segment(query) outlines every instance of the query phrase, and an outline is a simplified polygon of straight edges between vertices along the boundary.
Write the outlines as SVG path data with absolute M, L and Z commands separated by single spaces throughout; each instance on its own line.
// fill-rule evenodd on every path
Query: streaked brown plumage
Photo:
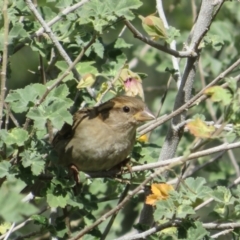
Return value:
M 74 115 L 72 126 L 65 124 L 60 132 L 58 132 L 53 141 L 53 145 L 59 156 L 59 163 L 68 166 L 73 164 L 81 171 L 85 172 L 107 170 L 124 161 L 131 152 L 135 142 L 136 132 L 137 126 L 142 122 L 154 119 L 154 117 L 147 108 L 143 101 L 136 97 L 120 96 L 121 97 L 116 97 L 104 103 L 99 106 L 80 110 Z

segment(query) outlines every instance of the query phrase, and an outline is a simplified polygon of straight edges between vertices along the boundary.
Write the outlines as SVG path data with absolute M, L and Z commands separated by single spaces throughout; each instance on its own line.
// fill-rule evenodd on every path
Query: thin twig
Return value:
M 225 235 L 232 232 L 234 229 L 227 229 L 222 231 L 221 231 L 213 235 L 211 235 L 211 238 L 215 239 L 213 238 L 218 238 L 223 235 Z
M 203 96 L 206 89 L 214 85 L 225 77 L 230 73 L 237 67 L 240 65 L 240 59 L 239 59 L 228 68 L 220 74 L 211 82 L 204 88 L 200 91 L 193 97 L 187 102 L 177 109 L 170 114 L 165 117 L 161 117 L 157 119 L 152 121 L 144 126 L 148 126 L 143 130 L 139 131 L 139 135 L 143 135 L 164 123 L 183 112 L 184 111 L 185 111 L 191 106 L 195 103 L 198 102 L 199 98 Z
M 130 191 L 126 197 L 125 197 L 121 203 L 120 203 L 114 208 L 103 215 L 91 225 L 86 227 L 82 230 L 74 237 L 70 240 L 76 240 L 78 239 L 98 225 L 114 214 L 122 208 L 124 207 L 127 202 L 145 186 L 156 177 L 160 175 L 162 173 L 174 167 L 184 163 L 189 159 L 185 157 L 184 157 L 177 162 L 172 162 L 170 165 L 163 167 L 160 168 L 153 173 L 140 184 L 132 191 Z M 236 143 L 230 144 L 225 144 L 221 145 L 223 149 L 222 150 L 229 147 L 230 145 L 236 147 L 240 147 L 240 142 Z M 240 178 L 236 179 L 232 185 L 232 186 L 237 184 L 240 182 Z M 213 149 L 218 149 L 218 146 Z M 196 212 L 196 207 L 195 210 Z
M 72 70 L 74 77 L 78 80 L 76 81 L 80 81 L 81 77 L 72 61 L 62 46 L 58 40 L 58 39 L 54 34 L 51 29 L 44 20 L 38 12 L 31 0 L 25 0 L 29 8 L 42 26 L 47 34 L 48 34 L 54 45 L 58 50 L 63 59 L 66 61 L 69 67 L 71 66 L 71 72 Z M 91 90 L 87 88 L 89 95 L 93 97 L 93 94 Z M 83 50 L 85 48 L 84 46 Z
M 34 108 L 39 106 L 46 98 L 49 93 L 57 86 L 61 83 L 66 76 L 70 74 L 70 72 L 74 67 L 81 59 L 86 51 L 92 44 L 95 40 L 96 36 L 93 36 L 93 37 L 89 43 L 84 47 L 82 49 L 80 53 L 74 61 L 60 77 L 49 87 L 48 86 L 45 92 L 41 98 L 35 103 Z M 27 129 L 29 124 L 31 120 L 32 119 L 27 118 L 25 123 L 24 125 L 24 129 Z
M 74 237 L 71 239 L 69 240 L 75 240 L 79 239 L 85 234 L 90 231 L 104 221 L 109 217 L 114 214 L 126 205 L 127 202 L 135 195 L 145 187 L 143 186 L 145 186 L 156 177 L 162 173 L 178 165 L 178 164 L 173 163 L 166 167 L 163 167 L 159 169 L 153 173 L 140 184 L 132 191 L 129 191 L 127 196 L 125 197 L 121 203 L 120 203 L 114 208 L 103 215 L 91 225 L 86 227 L 82 230 Z M 185 161 L 181 162 L 184 163 Z
M 195 57 L 196 55 L 196 53 L 195 52 L 191 50 L 183 51 L 177 51 L 162 45 L 152 40 L 147 37 L 146 37 L 139 32 L 128 20 L 124 19 L 124 21 L 129 30 L 133 33 L 134 37 L 138 38 L 139 39 L 149 45 L 157 49 L 170 54 L 176 57 L 184 58 L 189 57 Z
M 63 11 L 62 11 L 56 16 L 47 23 L 47 24 L 49 27 L 61 20 L 62 18 L 66 16 L 70 13 L 73 12 L 80 7 L 86 3 L 90 1 L 88 0 L 83 0 L 73 5 L 66 8 L 65 7 Z M 45 31 L 44 27 L 42 27 L 39 29 L 31 36 L 32 38 L 38 36 L 42 35 Z

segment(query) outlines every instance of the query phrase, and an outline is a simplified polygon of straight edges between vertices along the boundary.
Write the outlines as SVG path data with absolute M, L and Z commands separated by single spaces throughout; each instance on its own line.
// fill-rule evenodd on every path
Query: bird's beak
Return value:
M 142 122 L 151 120 L 155 119 L 155 116 L 151 113 L 149 109 L 145 108 L 145 109 L 141 111 L 136 113 L 134 116 L 134 117 L 137 121 Z

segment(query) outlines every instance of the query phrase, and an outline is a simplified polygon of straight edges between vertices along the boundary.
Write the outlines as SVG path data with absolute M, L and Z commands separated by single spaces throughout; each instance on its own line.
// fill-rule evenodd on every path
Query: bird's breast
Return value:
M 79 129 L 70 142 L 67 144 L 65 153 L 63 157 L 68 158 L 68 162 L 76 165 L 80 171 L 98 171 L 107 170 L 124 161 L 131 151 L 133 147 L 135 140 L 135 129 L 130 130 L 126 131 L 119 131 L 103 125 L 101 128 L 97 128 L 93 125 L 86 127 L 86 126 Z

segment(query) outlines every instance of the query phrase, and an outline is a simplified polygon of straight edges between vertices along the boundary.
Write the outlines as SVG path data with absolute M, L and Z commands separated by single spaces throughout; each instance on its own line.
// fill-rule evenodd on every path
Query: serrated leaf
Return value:
M 34 106 L 35 103 L 38 97 L 43 95 L 43 94 L 46 90 L 46 86 L 45 86 L 41 84 L 31 84 L 22 89 L 18 89 L 11 92 L 10 92 L 6 98 L 6 102 L 10 103 L 10 106 L 14 112 L 19 113 L 21 113 L 27 111 L 30 107 Z
M 218 186 L 216 190 L 213 191 L 212 196 L 213 197 L 215 201 L 222 203 L 227 204 L 231 202 L 232 195 L 230 190 L 225 187 L 221 186 Z
M 28 149 L 21 153 L 20 154 L 21 158 L 22 156 L 22 164 L 25 168 L 30 166 L 32 171 L 33 175 L 37 175 L 36 176 L 40 175 L 44 169 L 45 163 L 45 161 L 41 154 L 36 151 L 37 150 Z
M 11 145 L 16 144 L 18 146 L 23 146 L 25 141 L 28 139 L 28 132 L 25 130 L 21 128 L 15 128 L 11 130 L 10 130 L 5 140 L 5 142 L 7 145 Z
M 176 208 L 172 199 L 167 199 L 156 203 L 156 209 L 154 213 L 154 217 L 155 221 L 157 221 L 163 218 L 171 219 L 174 216 L 176 212 Z
M 198 221 L 197 220 L 194 224 L 196 225 L 194 227 L 190 227 L 188 231 L 187 232 L 187 239 L 185 240 L 191 240 L 195 239 L 196 240 L 200 240 L 205 239 L 203 238 L 210 235 L 210 234 L 204 227 L 203 229 L 202 223 Z
M 180 36 L 180 31 L 177 29 L 173 27 L 169 27 L 169 29 L 167 29 L 167 37 L 166 42 L 170 44 L 170 43 L 178 37 Z
M 212 101 L 215 102 L 222 102 L 224 106 L 230 104 L 232 100 L 232 95 L 229 90 L 222 88 L 224 87 L 218 86 L 214 86 L 207 89 L 206 89 L 204 93 L 208 96 L 210 96 Z
M 48 193 L 47 196 L 47 201 L 50 207 L 54 208 L 59 207 L 63 208 L 67 205 L 69 197 L 68 195 L 64 196 L 62 195 L 58 195 L 58 196 L 51 194 L 53 193 Z
M 215 127 L 213 126 L 209 126 L 199 118 L 197 118 L 193 120 L 192 121 L 187 123 L 186 126 L 189 130 L 195 137 L 206 138 L 211 138 L 211 137 L 215 130 Z
M 207 186 L 205 186 L 206 182 L 206 181 L 204 178 L 200 177 L 198 177 L 195 179 L 191 177 L 184 180 L 184 183 L 181 184 L 181 193 L 182 191 L 183 195 L 186 195 L 188 199 L 190 199 L 193 204 L 197 199 L 204 199 L 211 196 L 212 190 Z
M 72 116 L 68 111 L 67 109 L 71 106 L 72 101 L 61 101 L 60 99 L 57 101 L 52 102 L 49 106 L 45 106 L 41 105 L 37 108 L 34 108 L 29 111 L 27 115 L 30 118 L 34 120 L 34 125 L 37 129 L 41 129 L 45 127 L 46 121 L 49 120 L 53 123 L 51 124 L 58 129 L 62 129 L 61 128 L 65 122 L 72 124 Z
M 134 19 L 134 15 L 132 12 L 133 9 L 137 9 L 138 7 L 142 5 L 142 3 L 138 0 L 133 0 L 129 1 L 125 0 L 117 1 L 119 0 L 109 0 L 103 1 L 93 0 L 85 4 L 82 8 L 78 10 L 78 14 L 80 17 L 78 21 L 82 24 L 86 24 L 90 22 L 91 22 L 94 28 L 97 32 L 102 33 L 103 30 L 105 26 L 108 26 L 114 22 L 120 17 L 124 16 L 126 19 L 130 20 Z
M 195 212 L 192 206 L 190 205 L 182 204 L 178 206 L 176 210 L 176 216 L 179 218 L 184 218 L 189 215 L 195 214 Z

